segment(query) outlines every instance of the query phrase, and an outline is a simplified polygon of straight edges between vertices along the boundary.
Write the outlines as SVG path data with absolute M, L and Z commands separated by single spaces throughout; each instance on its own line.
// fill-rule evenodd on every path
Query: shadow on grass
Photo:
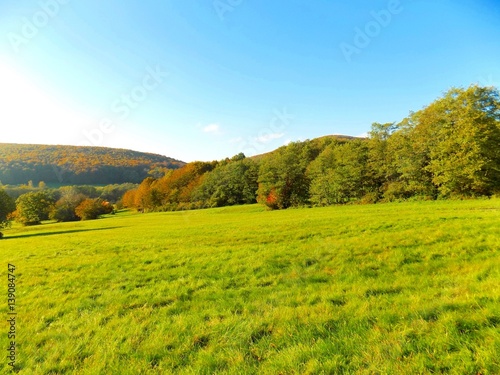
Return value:
M 114 227 L 101 228 L 89 229 L 79 229 L 64 231 L 45 232 L 28 234 L 24 234 L 9 236 L 4 236 L 2 240 L 2 241 L 7 240 L 21 238 L 35 237 L 42 236 L 46 236 L 62 234 L 67 234 L 83 232 L 99 231 L 123 228 L 123 226 L 116 226 Z

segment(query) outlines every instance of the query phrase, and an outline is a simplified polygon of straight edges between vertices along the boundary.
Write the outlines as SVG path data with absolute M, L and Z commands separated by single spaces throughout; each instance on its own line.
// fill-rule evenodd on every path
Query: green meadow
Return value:
M 16 333 L 17 355 L 15 371 L 20 374 L 444 374 L 500 374 L 500 199 L 418 202 L 309 208 L 268 211 L 257 205 L 168 213 L 134 214 L 125 211 L 94 221 L 70 223 L 49 223 L 36 227 L 15 227 L 4 231 L 6 239 L 0 241 L 2 275 L 0 313 L 4 322 L 0 338 L 1 354 L 0 373 L 11 373 L 7 361 L 7 264 L 16 265 Z

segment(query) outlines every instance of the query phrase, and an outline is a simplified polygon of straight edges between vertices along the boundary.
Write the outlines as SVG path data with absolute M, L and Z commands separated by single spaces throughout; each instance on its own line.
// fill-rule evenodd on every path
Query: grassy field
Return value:
M 17 372 L 21 374 L 412 374 L 500 374 L 500 200 L 473 200 L 406 203 L 269 211 L 257 205 L 185 212 L 146 214 L 121 213 L 98 221 L 44 225 L 30 228 L 17 227 L 4 232 L 7 239 L 0 241 L 3 296 L 7 294 L 7 263 L 16 265 L 17 287 Z M 7 302 L 4 296 L 0 308 L 4 327 L 0 336 L 1 358 L 0 373 L 7 373 Z

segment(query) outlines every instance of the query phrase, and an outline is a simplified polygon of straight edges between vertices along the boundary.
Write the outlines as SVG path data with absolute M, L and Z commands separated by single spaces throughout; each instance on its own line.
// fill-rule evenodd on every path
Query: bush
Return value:
M 96 199 L 89 199 L 84 200 L 75 210 L 76 215 L 83 220 L 93 220 L 98 218 L 102 215 L 112 213 L 113 211 L 113 206 L 108 202 L 98 198 Z
M 57 205 L 51 212 L 49 216 L 50 219 L 59 222 L 63 222 L 78 221 L 79 219 L 75 212 L 75 208 L 70 205 L 66 204 L 61 204 L 63 205 Z
M 372 204 L 376 203 L 379 199 L 379 194 L 376 192 L 368 192 L 360 199 L 359 203 L 362 204 Z

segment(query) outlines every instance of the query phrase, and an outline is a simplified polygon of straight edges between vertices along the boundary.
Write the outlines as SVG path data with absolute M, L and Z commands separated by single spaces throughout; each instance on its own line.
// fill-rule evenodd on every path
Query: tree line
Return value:
M 453 88 L 429 105 L 396 123 L 374 123 L 367 138 L 355 138 L 330 136 L 301 142 L 293 142 L 261 157 L 247 158 L 242 154 L 220 161 L 190 163 L 177 170 L 169 170 L 160 178 L 148 177 L 138 187 L 127 192 L 123 195 L 123 205 L 143 212 L 194 209 L 260 202 L 271 209 L 282 209 L 301 206 L 320 206 L 351 203 L 371 203 L 413 199 L 422 200 L 491 196 L 500 193 L 500 102 L 498 89 L 473 85 L 467 88 Z
M 49 190 L 45 184 L 0 188 L 0 229 L 14 219 L 25 225 L 33 225 L 47 219 L 66 221 L 95 218 L 121 207 L 134 208 L 141 212 L 195 209 L 244 204 L 260 203 L 271 209 L 283 209 L 302 206 L 323 206 L 337 204 L 386 202 L 404 200 L 427 200 L 500 195 L 500 96 L 496 88 L 473 85 L 467 88 L 453 88 L 429 105 L 396 123 L 374 123 L 367 138 L 328 136 L 302 142 L 293 142 L 270 153 L 250 158 L 242 154 L 219 161 L 189 163 L 177 169 L 157 168 L 139 184 L 112 185 L 102 188 L 90 186 L 72 186 Z
M 17 186 L 0 186 L 0 229 L 8 227 L 13 219 L 25 226 L 37 225 L 46 220 L 51 220 L 62 222 L 97 219 L 102 215 L 112 213 L 116 210 L 122 208 L 121 198 L 125 192 L 138 186 L 132 183 L 108 185 L 103 187 L 97 187 L 88 185 L 76 186 L 65 186 L 55 189 L 48 188 L 42 181 L 36 188 L 32 184 Z

